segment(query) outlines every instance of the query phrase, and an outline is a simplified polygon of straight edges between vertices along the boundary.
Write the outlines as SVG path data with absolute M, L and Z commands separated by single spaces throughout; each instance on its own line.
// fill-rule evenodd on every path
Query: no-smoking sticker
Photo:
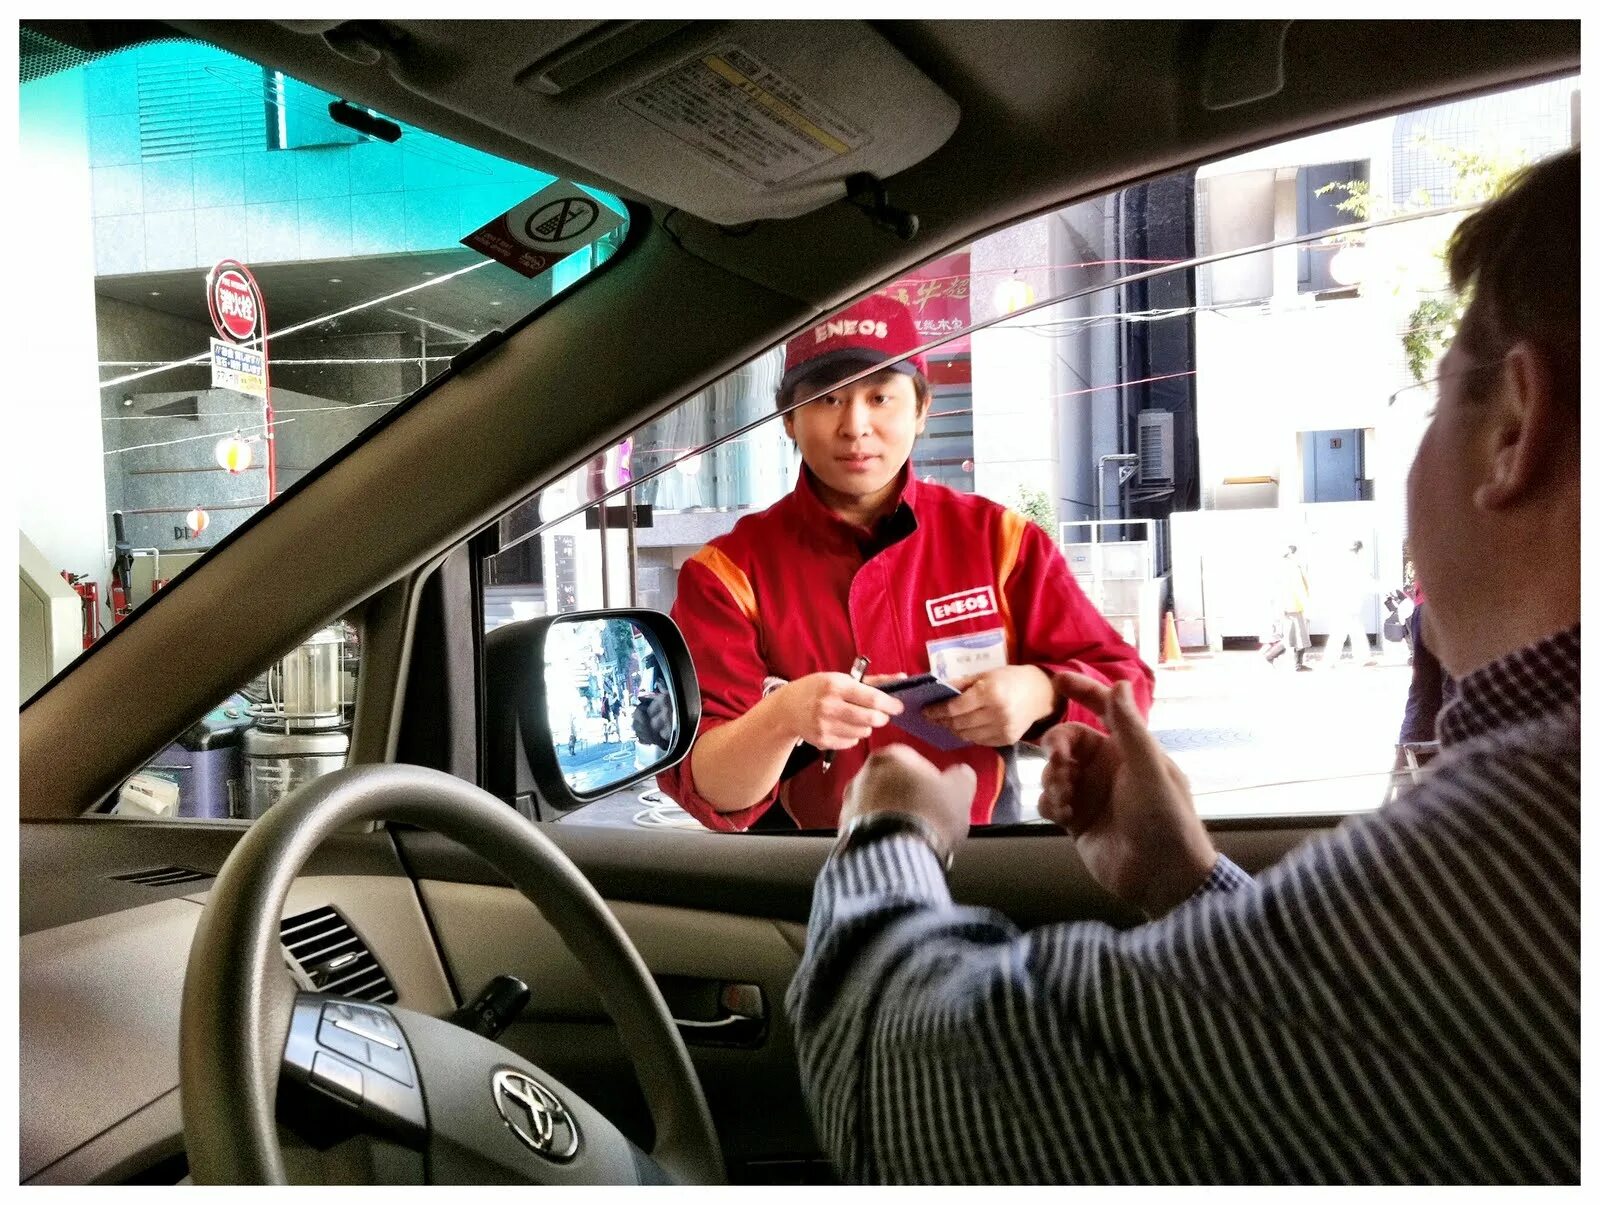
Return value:
M 529 241 L 540 244 L 555 243 L 577 238 L 589 230 L 599 218 L 599 206 L 588 197 L 568 197 L 561 200 L 549 202 L 533 212 L 525 224 L 524 231 Z
M 619 227 L 622 218 L 570 183 L 559 180 L 461 240 L 463 244 L 492 258 L 533 279 L 561 259 Z

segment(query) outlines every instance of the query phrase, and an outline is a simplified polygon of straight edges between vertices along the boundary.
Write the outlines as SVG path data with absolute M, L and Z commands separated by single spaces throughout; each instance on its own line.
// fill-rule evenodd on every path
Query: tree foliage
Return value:
M 1053 502 L 1044 491 L 1028 486 L 1021 486 L 1018 492 L 1018 500 L 1013 509 L 1040 527 L 1054 542 L 1057 534 L 1057 513 Z
M 1434 222 L 1419 222 L 1416 227 L 1426 242 L 1396 257 L 1391 284 L 1397 296 L 1409 292 L 1409 308 L 1400 337 L 1409 373 L 1416 383 L 1427 378 L 1453 336 L 1469 299 L 1446 289 L 1445 258 L 1453 222 L 1442 233 Z M 1450 196 L 1436 199 L 1429 190 L 1419 189 L 1408 199 L 1399 202 L 1373 192 L 1368 181 L 1356 180 L 1330 183 L 1316 190 L 1318 196 L 1338 190 L 1345 194 L 1334 207 L 1357 222 L 1377 221 L 1447 205 L 1484 203 L 1498 196 L 1528 163 L 1524 152 L 1512 156 L 1455 147 L 1419 132 L 1415 143 L 1451 169 Z M 1370 232 L 1339 236 L 1345 242 L 1363 246 Z M 1411 229 L 1409 223 L 1388 231 Z

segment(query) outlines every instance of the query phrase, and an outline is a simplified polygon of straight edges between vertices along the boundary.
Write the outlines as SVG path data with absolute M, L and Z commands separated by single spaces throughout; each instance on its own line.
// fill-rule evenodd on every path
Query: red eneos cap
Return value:
M 803 333 L 788 343 L 780 392 L 823 370 L 838 370 L 835 379 L 867 366 L 876 364 L 909 375 L 928 372 L 924 355 L 906 355 L 923 341 L 908 307 L 896 299 L 875 293 Z

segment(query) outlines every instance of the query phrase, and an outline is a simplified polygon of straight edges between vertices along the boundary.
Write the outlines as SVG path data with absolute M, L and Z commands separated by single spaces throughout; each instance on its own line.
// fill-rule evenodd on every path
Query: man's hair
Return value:
M 1448 266 L 1452 287 L 1470 298 L 1456 338 L 1475 365 L 1491 365 L 1520 341 L 1532 343 L 1547 359 L 1556 393 L 1576 406 L 1579 393 L 1579 354 L 1580 172 L 1579 151 L 1576 147 L 1521 171 L 1503 194 L 1461 222 L 1448 247 Z M 1465 384 L 1469 396 L 1475 393 L 1470 378 Z
M 798 398 L 815 392 L 819 387 L 819 378 L 814 376 L 810 378 L 802 378 L 790 385 L 788 389 L 779 391 L 776 396 L 776 408 L 781 411 L 785 409 Z M 911 375 L 919 410 L 927 407 L 932 398 L 932 385 L 920 371 Z M 860 379 L 870 380 L 871 376 Z

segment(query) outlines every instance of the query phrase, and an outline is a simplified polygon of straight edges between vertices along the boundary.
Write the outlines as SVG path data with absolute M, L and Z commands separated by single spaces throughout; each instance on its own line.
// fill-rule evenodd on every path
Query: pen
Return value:
M 850 677 L 857 682 L 861 681 L 870 662 L 866 656 L 856 656 L 850 671 Z M 821 763 L 821 767 L 824 772 L 831 770 L 835 753 L 831 749 L 823 751 Z

